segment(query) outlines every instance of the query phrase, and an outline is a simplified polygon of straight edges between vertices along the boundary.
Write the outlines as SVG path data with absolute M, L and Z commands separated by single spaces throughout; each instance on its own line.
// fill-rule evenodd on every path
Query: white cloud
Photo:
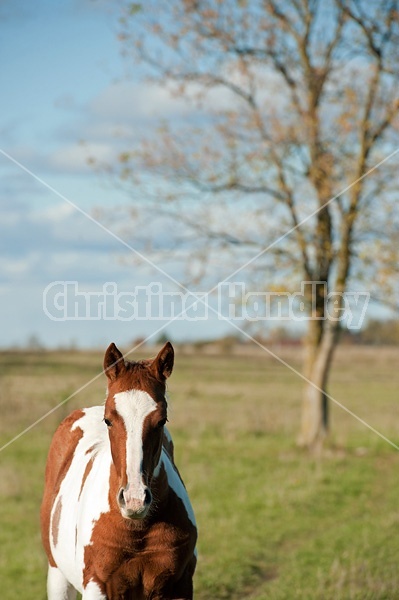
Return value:
M 27 259 L 26 257 L 22 258 L 18 258 L 10 257 L 4 258 L 0 257 L 0 271 L 2 272 L 2 276 L 6 278 L 10 277 L 15 278 L 19 278 L 23 275 L 29 273 L 35 261 L 33 256 L 31 256 Z
M 53 206 L 50 206 L 42 210 L 35 218 L 42 220 L 43 218 L 48 221 L 56 223 L 64 221 L 65 218 L 67 218 L 77 211 L 75 208 L 69 204 L 65 203 L 59 203 Z
M 135 140 L 165 119 L 180 120 L 191 120 L 194 124 L 201 114 L 194 98 L 200 89 L 194 84 L 188 87 L 188 99 L 173 94 L 169 89 L 151 82 L 136 82 L 122 81 L 108 85 L 89 101 L 85 107 L 78 108 L 71 100 L 67 108 L 69 114 L 67 122 L 54 133 L 55 150 L 49 151 L 47 144 L 45 153 L 42 147 L 31 143 L 23 143 L 13 144 L 9 149 L 10 154 L 23 165 L 44 177 L 48 174 L 88 174 L 94 172 L 88 161 L 93 158 L 100 164 L 111 164 L 115 162 L 119 153 L 134 144 Z M 202 101 L 203 106 L 224 109 L 232 108 L 234 99 L 228 90 L 217 88 L 209 91 Z
M 89 160 L 94 157 L 101 163 L 110 163 L 115 160 L 117 155 L 116 148 L 116 144 L 112 142 L 112 137 L 109 142 L 94 142 L 74 143 L 60 146 L 51 156 L 48 163 L 51 168 L 59 172 L 70 172 L 76 174 L 92 172 L 92 168 L 89 163 Z
M 90 114 L 94 115 L 98 118 L 113 119 L 117 122 L 125 120 L 134 120 L 138 118 L 164 118 L 188 112 L 190 108 L 189 104 L 181 98 L 173 96 L 170 91 L 164 87 L 151 83 L 118 82 L 110 85 L 101 92 L 90 104 Z

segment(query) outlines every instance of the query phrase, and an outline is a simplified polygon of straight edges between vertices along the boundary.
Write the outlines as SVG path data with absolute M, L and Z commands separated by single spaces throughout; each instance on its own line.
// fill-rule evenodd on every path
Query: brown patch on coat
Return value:
M 86 465 L 84 473 L 82 480 L 81 486 L 78 498 L 79 501 L 81 495 L 87 478 L 93 466 L 94 460 L 93 456 Z
M 54 509 L 53 517 L 51 525 L 53 541 L 53 545 L 56 546 L 58 542 L 59 526 L 62 508 L 62 499 L 63 498 L 59 497 L 57 503 L 55 510 Z

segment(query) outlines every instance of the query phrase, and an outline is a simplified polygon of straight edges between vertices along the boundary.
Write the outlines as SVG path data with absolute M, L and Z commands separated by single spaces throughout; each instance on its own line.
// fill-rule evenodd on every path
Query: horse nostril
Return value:
M 118 498 L 118 504 L 121 506 L 125 506 L 126 504 L 124 496 L 124 490 L 122 487 L 119 491 Z
M 145 490 L 144 499 L 144 503 L 145 505 L 149 505 L 150 504 L 152 500 L 152 496 L 150 491 L 149 488 L 146 488 Z

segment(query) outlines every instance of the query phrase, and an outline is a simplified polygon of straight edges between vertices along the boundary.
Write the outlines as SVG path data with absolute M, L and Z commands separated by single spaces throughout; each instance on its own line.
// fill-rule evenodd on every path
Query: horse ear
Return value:
M 167 378 L 171 375 L 173 369 L 174 361 L 174 350 L 172 344 L 169 342 L 167 342 L 152 362 L 151 369 L 155 374 L 158 379 L 163 380 Z
M 104 371 L 110 381 L 114 381 L 125 369 L 125 365 L 122 353 L 119 350 L 114 343 L 111 343 L 107 349 L 105 353 L 104 360 Z

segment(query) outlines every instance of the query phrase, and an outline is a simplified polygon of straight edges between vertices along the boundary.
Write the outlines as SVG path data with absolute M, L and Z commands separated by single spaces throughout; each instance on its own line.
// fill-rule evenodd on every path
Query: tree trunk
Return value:
M 306 378 L 303 397 L 301 430 L 298 442 L 300 446 L 305 447 L 312 451 L 320 451 L 328 431 L 329 425 L 329 410 L 328 399 L 325 392 L 333 356 L 337 341 L 338 328 L 336 323 L 331 323 L 324 321 L 310 321 L 308 334 L 305 347 L 305 363 L 304 374 Z

